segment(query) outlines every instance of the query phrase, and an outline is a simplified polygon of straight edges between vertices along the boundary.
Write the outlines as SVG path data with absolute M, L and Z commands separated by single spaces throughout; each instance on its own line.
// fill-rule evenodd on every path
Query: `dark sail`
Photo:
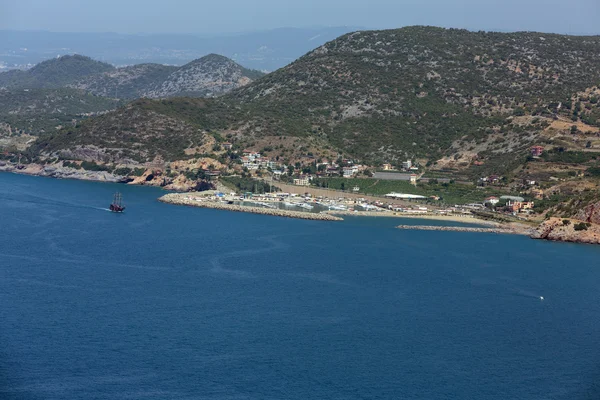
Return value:
M 122 196 L 121 194 L 117 192 L 114 196 L 113 201 L 110 206 L 110 211 L 115 212 L 122 212 L 125 210 L 125 206 L 123 204 L 122 200 Z

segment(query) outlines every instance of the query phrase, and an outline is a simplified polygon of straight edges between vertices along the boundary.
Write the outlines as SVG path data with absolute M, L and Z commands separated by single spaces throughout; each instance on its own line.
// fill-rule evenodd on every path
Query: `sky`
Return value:
M 565 33 L 600 34 L 600 26 L 597 22 L 600 16 L 600 0 L 294 0 L 37 0 L 0 0 L 0 30 L 45 30 L 59 32 L 173 33 L 190 33 L 213 34 L 265 30 L 284 27 L 335 26 L 354 26 L 374 29 L 395 28 L 410 25 L 429 25 L 480 30 L 518 31 L 522 30 Z

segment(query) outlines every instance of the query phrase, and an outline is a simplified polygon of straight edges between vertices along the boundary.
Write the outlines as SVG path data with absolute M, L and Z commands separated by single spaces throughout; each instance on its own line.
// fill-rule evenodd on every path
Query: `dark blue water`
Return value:
M 397 230 L 392 228 L 403 220 L 352 218 L 340 223 L 316 222 L 166 205 L 155 200 L 162 193 L 156 189 L 0 174 L 0 399 L 598 399 L 600 392 L 600 247 L 543 242 L 517 236 Z M 123 192 L 128 208 L 124 215 L 104 211 L 117 188 Z

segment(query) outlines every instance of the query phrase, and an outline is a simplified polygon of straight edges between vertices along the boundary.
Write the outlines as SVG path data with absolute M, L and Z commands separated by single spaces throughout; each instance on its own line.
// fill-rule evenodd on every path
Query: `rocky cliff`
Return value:
M 584 208 L 579 211 L 574 217 L 575 219 L 596 224 L 600 224 L 600 201 L 591 203 Z
M 574 219 L 570 219 L 550 218 L 542 223 L 534 232 L 531 237 L 535 239 L 543 239 L 557 241 L 594 244 L 600 244 L 600 224 L 595 224 L 582 222 Z

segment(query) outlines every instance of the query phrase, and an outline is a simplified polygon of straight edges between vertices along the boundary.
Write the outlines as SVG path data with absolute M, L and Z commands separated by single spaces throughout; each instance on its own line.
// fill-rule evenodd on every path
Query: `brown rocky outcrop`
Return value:
M 600 224 L 600 201 L 592 203 L 587 206 L 578 212 L 574 217 L 574 218 L 579 220 L 596 224 Z
M 154 186 L 163 187 L 169 184 L 169 179 L 165 176 L 161 170 L 147 169 L 142 175 L 134 178 L 128 184 L 135 185 L 139 185 Z
M 586 225 L 585 229 L 576 230 L 576 225 L 582 224 L 582 221 L 571 219 L 551 218 L 541 223 L 531 236 L 534 239 L 543 239 L 555 241 L 596 244 L 600 244 L 600 224 L 593 223 Z

